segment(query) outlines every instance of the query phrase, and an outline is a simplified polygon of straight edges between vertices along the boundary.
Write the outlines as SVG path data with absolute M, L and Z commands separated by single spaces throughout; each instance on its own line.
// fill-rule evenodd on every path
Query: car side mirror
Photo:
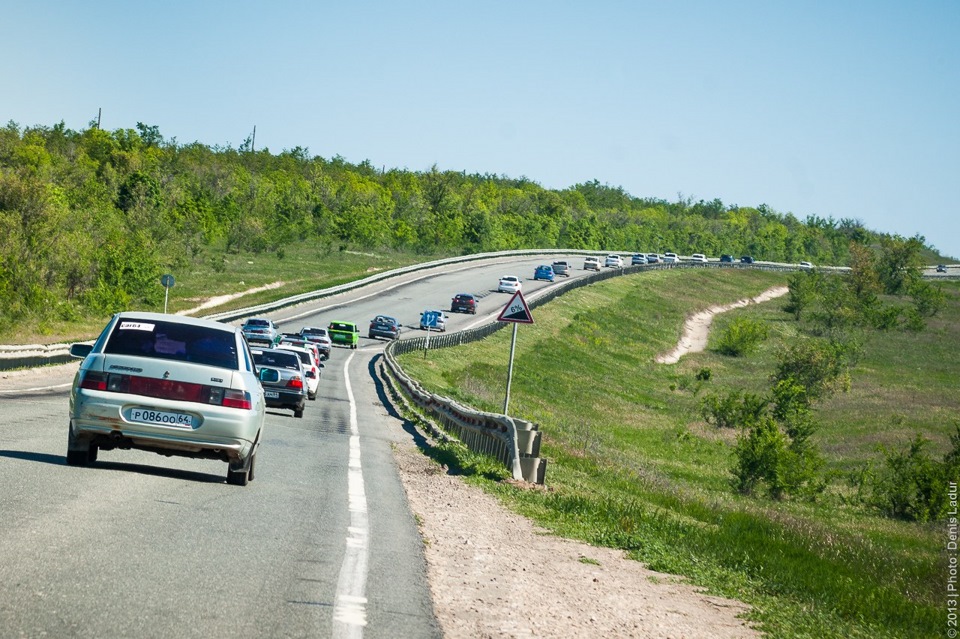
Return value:
M 275 383 L 280 380 L 280 374 L 277 370 L 269 368 L 260 368 L 258 375 L 260 382 Z
M 70 350 L 70 354 L 72 357 L 81 359 L 84 358 L 91 353 L 94 345 L 88 344 L 76 343 L 71 345 Z

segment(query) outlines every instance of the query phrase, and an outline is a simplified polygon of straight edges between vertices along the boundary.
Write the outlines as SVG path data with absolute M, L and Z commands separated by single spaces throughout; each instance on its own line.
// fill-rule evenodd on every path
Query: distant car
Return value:
M 279 350 L 287 350 L 296 354 L 300 358 L 302 367 L 304 371 L 305 382 L 307 387 L 307 398 L 310 400 L 315 400 L 317 396 L 321 373 L 320 369 L 323 365 L 319 360 L 315 346 L 304 343 L 301 345 L 296 345 L 289 342 L 282 341 L 276 348 Z
M 441 332 L 445 332 L 446 316 L 441 310 L 428 310 L 421 313 L 420 328 L 422 330 L 437 330 Z
M 268 348 L 272 347 L 280 341 L 281 335 L 279 328 L 272 320 L 261 318 L 248 318 L 241 326 L 241 330 L 249 345 L 262 345 Z
M 329 358 L 331 350 L 332 341 L 326 328 L 314 327 L 305 327 L 300 330 L 300 335 L 306 340 L 315 343 L 320 354 L 321 360 L 325 360 Z
M 720 256 L 719 261 L 722 263 L 734 263 L 734 259 L 733 255 L 725 254 L 724 254 Z
M 242 486 L 253 480 L 255 458 L 264 433 L 265 397 L 263 385 L 280 379 L 275 371 L 257 370 L 244 337 L 238 327 L 203 319 L 156 313 L 123 312 L 113 315 L 95 344 L 72 344 L 70 355 L 82 359 L 70 392 L 66 463 L 71 466 L 85 466 L 97 460 L 99 450 L 138 449 L 163 455 L 222 460 L 228 464 L 227 483 Z
M 811 262 L 807 261 L 802 261 L 800 262 L 799 263 L 799 267 L 803 269 L 811 269 L 813 268 L 813 264 Z
M 753 264 L 755 261 L 753 257 L 751 256 L 741 256 L 740 261 L 740 263 L 747 264 Z
M 690 261 L 696 263 L 707 263 L 708 261 L 707 257 L 703 254 L 695 253 L 690 256 Z
M 938 264 L 936 268 L 936 272 L 941 273 L 947 273 L 947 269 L 946 265 L 942 264 Z
M 606 256 L 604 264 L 605 264 L 605 267 L 619 268 L 623 268 L 623 261 L 621 256 L 616 254 L 611 254 Z
M 292 410 L 295 418 L 302 418 L 308 392 L 306 377 L 301 360 L 298 354 L 289 350 L 273 349 L 251 349 L 254 361 L 257 367 L 271 369 L 279 373 L 279 380 L 268 382 L 263 382 L 266 404 L 269 407 Z
M 515 293 L 521 290 L 522 283 L 519 277 L 509 275 L 500 278 L 498 286 L 498 292 Z
M 472 314 L 476 314 L 478 303 L 476 296 L 465 293 L 461 293 L 454 296 L 451 303 L 451 312 L 460 312 Z
M 660 263 L 661 261 L 660 255 L 657 253 L 648 253 L 646 256 L 648 264 Z
M 601 269 L 600 261 L 598 257 L 589 256 L 584 259 L 583 268 L 585 270 L 591 270 L 600 271 Z
M 548 265 L 540 265 L 535 268 L 534 279 L 535 281 L 542 280 L 553 282 L 555 278 L 555 275 L 552 267 Z
M 662 261 L 665 263 L 679 263 L 680 261 L 679 257 L 676 253 L 670 252 L 666 252 L 663 256 Z
M 551 266 L 556 276 L 560 276 L 569 277 L 571 268 L 569 262 L 560 260 L 562 261 L 554 261 Z
M 647 257 L 643 254 L 633 254 L 631 257 L 631 265 L 640 265 L 647 264 Z
M 356 323 L 339 321 L 334 321 L 329 324 L 327 328 L 332 344 L 347 346 L 352 349 L 357 349 L 359 338 L 359 329 Z
M 370 321 L 368 332 L 368 338 L 373 339 L 380 337 L 391 339 L 396 339 L 400 336 L 401 330 L 401 326 L 399 321 L 391 316 L 379 315 Z

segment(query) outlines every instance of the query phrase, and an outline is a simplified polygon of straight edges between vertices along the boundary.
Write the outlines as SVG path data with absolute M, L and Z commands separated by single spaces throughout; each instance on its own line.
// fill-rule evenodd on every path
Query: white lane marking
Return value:
M 348 471 L 348 500 L 350 515 L 350 524 L 347 529 L 346 548 L 338 579 L 333 612 L 332 636 L 336 638 L 359 639 L 363 637 L 363 629 L 366 625 L 366 607 L 365 586 L 368 572 L 369 526 L 360 454 L 360 444 L 356 405 L 349 377 L 349 365 L 355 354 L 351 353 L 344 365 L 344 380 L 349 403 L 350 433 Z

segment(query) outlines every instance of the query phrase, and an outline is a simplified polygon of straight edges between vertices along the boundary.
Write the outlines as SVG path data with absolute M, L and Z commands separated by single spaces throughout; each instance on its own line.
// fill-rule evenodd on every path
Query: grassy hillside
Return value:
M 704 395 L 738 389 L 762 392 L 775 365 L 777 349 L 797 339 L 798 326 L 776 301 L 731 312 L 715 319 L 714 336 L 739 315 L 760 318 L 770 327 L 771 337 L 750 357 L 730 358 L 711 351 L 686 356 L 676 365 L 655 365 L 653 357 L 674 347 L 686 315 L 712 304 L 732 302 L 786 282 L 782 274 L 711 270 L 692 272 L 661 271 L 611 280 L 576 290 L 535 311 L 535 325 L 520 327 L 511 397 L 511 413 L 538 422 L 544 434 L 543 455 L 549 459 L 546 492 L 476 479 L 514 508 L 557 533 L 624 550 L 658 570 L 679 574 L 719 592 L 754 604 L 754 619 L 774 637 L 918 637 L 938 635 L 944 627 L 945 534 L 943 524 L 919 524 L 885 518 L 858 501 L 850 479 L 863 465 L 879 459 L 878 444 L 901 449 L 918 431 L 932 441 L 929 450 L 938 460 L 948 450 L 948 437 L 960 421 L 960 360 L 950 352 L 960 338 L 960 286 L 947 284 L 947 307 L 923 333 L 881 332 L 867 338 L 849 390 L 815 406 L 820 429 L 815 438 L 825 457 L 828 488 L 815 500 L 771 500 L 737 494 L 729 485 L 736 431 L 707 425 L 698 409 Z M 406 371 L 436 391 L 493 412 L 502 409 L 510 331 L 502 331 L 482 342 L 400 359 Z M 710 380 L 697 380 L 697 372 L 708 368 Z

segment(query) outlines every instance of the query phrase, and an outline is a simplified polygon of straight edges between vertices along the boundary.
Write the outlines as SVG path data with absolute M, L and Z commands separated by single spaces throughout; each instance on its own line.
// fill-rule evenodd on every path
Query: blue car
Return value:
M 553 282 L 555 278 L 555 274 L 553 268 L 548 265 L 541 265 L 536 267 L 534 275 L 534 280 L 545 280 L 551 282 Z

